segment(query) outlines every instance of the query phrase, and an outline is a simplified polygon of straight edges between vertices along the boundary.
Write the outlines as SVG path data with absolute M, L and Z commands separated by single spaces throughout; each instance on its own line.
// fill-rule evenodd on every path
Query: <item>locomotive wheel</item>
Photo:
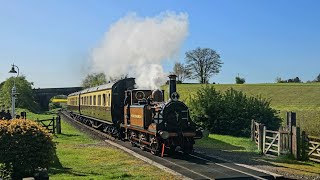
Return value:
M 185 141 L 184 151 L 183 149 L 183 151 L 185 155 L 188 155 L 192 153 L 193 151 L 193 144 L 192 140 L 187 138 Z
M 151 154 L 156 155 L 158 155 L 159 151 L 159 144 L 157 139 L 154 135 L 153 137 L 150 137 L 150 139 L 151 145 L 150 143 Z
M 139 137 L 140 142 L 139 145 L 141 150 L 145 150 L 145 144 L 142 143 L 142 141 L 146 141 L 145 135 L 144 134 L 140 134 L 140 139 Z
M 136 147 L 136 143 L 133 139 L 135 136 L 136 138 L 136 133 L 134 132 L 130 132 L 129 140 L 132 147 Z

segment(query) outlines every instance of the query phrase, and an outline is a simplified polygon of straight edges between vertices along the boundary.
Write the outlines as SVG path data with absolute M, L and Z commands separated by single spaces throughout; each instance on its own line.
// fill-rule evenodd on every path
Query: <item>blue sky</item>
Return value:
M 320 1 L 294 1 L 284 0 L 252 1 L 248 0 L 238 1 L 234 0 L 214 1 L 173 1 L 169 0 L 161 1 L 111 1 L 95 0 L 91 1 L 77 0 L 55 0 L 44 1 L 36 0 L 24 1 L 0 0 L 0 82 L 11 76 L 8 72 L 13 62 L 20 67 L 20 73 L 26 75 L 28 80 L 34 82 L 35 88 L 79 86 L 82 80 L 88 72 L 88 59 L 93 48 L 97 46 L 112 23 L 114 23 L 132 11 L 143 17 L 153 17 L 165 11 L 183 12 L 188 14 L 189 20 L 189 34 L 182 47 L 179 59 L 184 63 L 184 53 L 197 47 L 207 47 L 216 50 L 224 63 L 220 73 L 212 78 L 209 82 L 226 83 L 235 83 L 234 79 L 238 74 L 246 79 L 247 83 L 259 83 L 274 82 L 277 76 L 285 79 L 299 77 L 304 81 L 313 80 L 320 72 Z M 166 71 L 171 71 L 173 63 L 163 64 Z

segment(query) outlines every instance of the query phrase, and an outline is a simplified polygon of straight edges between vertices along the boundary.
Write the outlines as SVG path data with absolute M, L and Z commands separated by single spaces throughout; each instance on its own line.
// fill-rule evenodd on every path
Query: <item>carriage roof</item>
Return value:
M 111 89 L 115 83 L 109 83 L 105 84 L 93 87 L 87 88 L 81 91 L 75 92 L 68 95 L 69 96 L 75 96 L 80 94 L 84 94 L 86 93 L 98 91 L 102 90 Z

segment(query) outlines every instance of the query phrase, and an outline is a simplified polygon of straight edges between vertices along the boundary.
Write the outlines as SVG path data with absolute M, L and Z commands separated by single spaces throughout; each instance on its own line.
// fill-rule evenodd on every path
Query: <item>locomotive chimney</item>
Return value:
M 177 76 L 173 74 L 172 74 L 168 76 L 169 78 L 169 97 L 171 100 L 172 96 L 171 98 L 172 93 L 176 92 L 176 78 Z

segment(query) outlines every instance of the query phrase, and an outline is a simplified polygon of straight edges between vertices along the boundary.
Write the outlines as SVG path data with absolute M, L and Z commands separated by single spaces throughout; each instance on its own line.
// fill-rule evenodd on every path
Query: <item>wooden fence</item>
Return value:
M 320 138 L 309 136 L 308 137 L 308 143 L 307 147 L 308 151 L 307 150 L 308 154 L 309 160 L 316 161 L 314 162 L 319 162 L 320 164 Z
M 308 159 L 316 162 L 320 162 L 320 138 L 305 135 L 305 132 L 300 133 L 300 128 L 296 126 L 296 113 L 292 112 L 287 112 L 287 120 L 286 127 L 280 127 L 279 131 L 268 130 L 266 126 L 253 120 L 252 119 L 251 132 L 251 139 L 257 144 L 258 148 L 262 153 L 266 155 L 277 156 L 285 154 L 291 154 L 297 159 Z
M 58 117 L 54 117 L 50 119 L 45 119 L 41 120 L 37 119 L 36 122 L 47 129 L 49 132 L 55 134 L 57 132 L 59 134 L 61 134 L 61 119 L 59 115 Z

